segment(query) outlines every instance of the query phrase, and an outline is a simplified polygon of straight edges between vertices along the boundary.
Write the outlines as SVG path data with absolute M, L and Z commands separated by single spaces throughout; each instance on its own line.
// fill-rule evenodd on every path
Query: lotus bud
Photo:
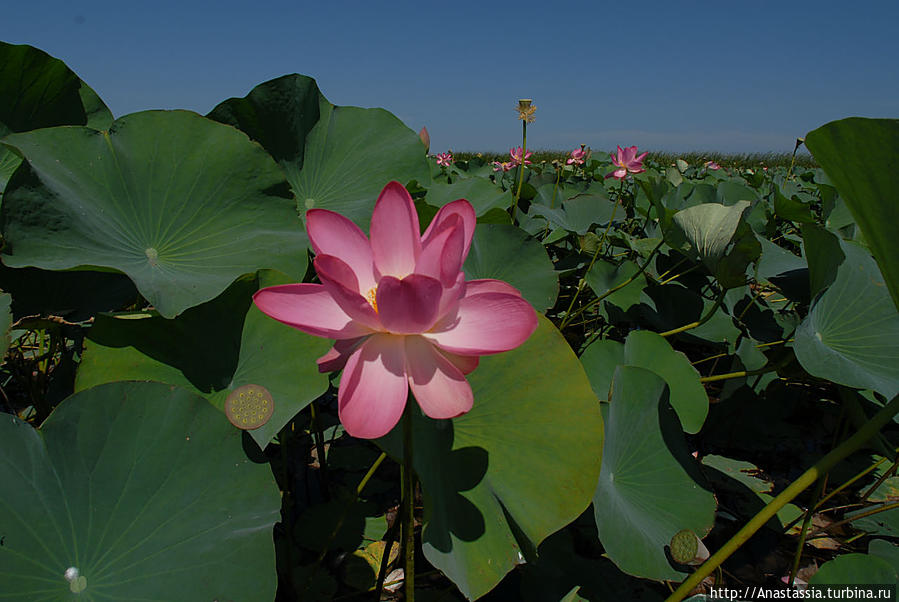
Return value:
M 419 136 L 421 140 L 423 145 L 424 145 L 426 154 L 428 153 L 430 145 L 430 139 L 429 134 L 427 129 L 424 125 L 419 132 Z

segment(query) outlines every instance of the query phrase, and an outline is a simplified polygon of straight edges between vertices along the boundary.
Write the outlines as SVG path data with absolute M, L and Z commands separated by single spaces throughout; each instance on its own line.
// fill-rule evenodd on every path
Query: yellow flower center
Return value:
M 378 310 L 376 298 L 377 285 L 368 291 L 365 296 L 366 299 L 376 312 L 376 314 Z

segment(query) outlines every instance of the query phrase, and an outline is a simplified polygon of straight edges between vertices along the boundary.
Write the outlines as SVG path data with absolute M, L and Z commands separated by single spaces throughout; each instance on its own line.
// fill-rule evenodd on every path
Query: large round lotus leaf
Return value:
M 538 330 L 520 348 L 499 355 L 482 357 L 478 368 L 468 376 L 474 393 L 473 410 L 453 420 L 433 420 L 414 412 L 414 463 L 425 497 L 424 553 L 430 562 L 446 574 L 469 599 L 479 598 L 495 586 L 511 568 L 533 554 L 540 542 L 582 513 L 589 504 L 599 472 L 603 434 L 599 404 L 583 371 L 563 336 L 541 315 Z M 402 424 L 378 442 L 397 458 L 402 455 Z
M 849 118 L 829 123 L 807 134 L 805 143 L 836 187 L 860 227 L 878 262 L 895 305 L 899 307 L 899 222 L 899 152 L 899 119 L 884 119 Z
M 236 277 L 264 268 L 278 269 L 300 281 L 306 268 L 306 238 L 288 195 L 282 172 L 264 150 L 236 130 L 185 111 L 150 111 L 128 115 L 116 121 L 108 132 L 79 127 L 51 128 L 8 136 L 4 141 L 24 155 L 31 169 L 19 169 L 8 184 L 1 212 L 6 243 L 2 260 L 11 267 L 32 266 L 57 270 L 90 265 L 124 271 L 163 316 L 170 317 L 220 294 Z
M 248 432 L 263 449 L 279 430 L 300 411 L 328 388 L 327 376 L 318 372 L 315 360 L 327 351 L 330 341 L 305 334 L 265 316 L 251 302 L 251 296 L 259 287 L 287 282 L 268 273 L 257 279 L 242 278 L 215 300 L 188 310 L 172 321 L 146 313 L 117 316 L 98 315 L 85 340 L 85 347 L 75 383 L 76 390 L 81 390 L 103 383 L 125 380 L 151 380 L 182 386 L 208 399 L 221 410 L 228 395 L 237 388 L 249 384 L 261 385 L 273 396 L 274 414 L 264 425 Z
M 684 575 L 672 567 L 666 557 L 665 547 L 679 530 L 688 529 L 704 537 L 713 526 L 716 503 L 712 493 L 699 484 L 702 480 L 695 461 L 688 452 L 678 418 L 668 402 L 668 388 L 660 377 L 645 369 L 629 366 L 619 366 L 615 374 L 606 432 L 601 474 L 594 498 L 594 512 L 600 539 L 608 555 L 621 570 L 636 576 L 659 580 L 680 580 Z
M 516 226 L 504 224 L 478 224 L 475 229 L 473 241 L 467 258 L 463 267 L 467 280 L 482 279 L 495 279 L 504 280 L 518 289 L 522 294 L 538 311 L 542 312 L 554 305 L 559 289 L 558 278 L 544 246 Z
M 812 375 L 848 386 L 875 390 L 890 399 L 899 392 L 899 375 L 896 368 L 899 364 L 899 316 L 876 264 L 866 250 L 851 242 L 840 241 L 840 247 L 845 258 L 837 270 L 836 278 L 827 290 L 815 300 L 807 316 L 797 329 L 794 345 L 796 357 L 805 369 Z
M 700 375 L 683 353 L 674 350 L 665 338 L 652 331 L 631 331 L 625 342 L 625 364 L 650 370 L 663 378 L 670 389 L 670 403 L 676 412 L 685 431 L 689 433 L 696 433 L 701 429 L 708 411 L 708 397 L 700 380 Z
M 334 106 L 324 98 L 311 78 L 294 74 L 257 85 L 246 98 L 226 100 L 209 113 L 210 118 L 238 127 L 265 147 L 283 168 L 295 195 L 298 210 L 302 213 L 314 207 L 337 211 L 367 229 L 375 201 L 383 188 L 391 179 L 406 183 L 414 179 L 424 185 L 430 182 L 430 169 L 419 136 L 386 110 Z
M 885 590 L 888 595 L 884 599 L 888 599 L 893 591 L 893 587 L 897 582 L 897 573 L 887 560 L 876 556 L 858 553 L 851 553 L 842 555 L 821 565 L 817 572 L 809 580 L 809 585 L 847 585 L 870 584 L 882 584 L 881 591 Z M 880 596 L 876 586 L 869 586 L 874 588 L 875 595 Z
M 5 599 L 21 601 L 196 600 L 273 600 L 277 584 L 272 528 L 280 516 L 280 496 L 268 466 L 250 463 L 242 449 L 240 433 L 205 401 L 182 389 L 158 383 L 114 383 L 72 395 L 59 406 L 38 431 L 10 415 L 0 415 L 0 504 L 3 508 L 3 544 L 0 549 L 0 591 Z
M 513 203 L 513 197 L 510 191 L 504 191 L 487 179 L 474 177 L 475 178 L 458 179 L 450 185 L 445 182 L 436 182 L 429 187 L 425 200 L 430 206 L 441 207 L 458 199 L 466 199 L 472 204 L 477 216 L 481 216 L 493 209 L 498 208 L 504 210 L 509 208 Z

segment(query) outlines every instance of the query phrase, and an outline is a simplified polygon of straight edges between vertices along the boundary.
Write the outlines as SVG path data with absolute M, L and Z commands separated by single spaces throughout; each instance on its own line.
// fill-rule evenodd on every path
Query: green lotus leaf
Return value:
M 717 187 L 716 191 L 716 195 L 719 202 L 726 206 L 730 206 L 734 205 L 740 201 L 746 201 L 753 202 L 759 199 L 759 195 L 757 191 L 750 187 L 741 179 L 733 179 L 720 182 Z
M 619 366 L 616 370 L 606 426 L 606 435 L 600 479 L 594 498 L 594 514 L 600 538 L 607 554 L 621 570 L 632 575 L 658 580 L 682 580 L 683 574 L 672 567 L 665 555 L 665 547 L 679 530 L 690 529 L 703 538 L 713 526 L 716 504 L 714 496 L 700 484 L 703 480 L 694 459 L 689 455 L 678 418 L 668 402 L 668 388 L 662 378 L 645 369 L 631 366 Z
M 16 45 L 0 42 L 0 119 L 13 133 L 60 125 L 83 125 L 88 121 L 79 91 L 82 81 L 60 60 L 52 57 L 43 51 L 28 45 Z
M 164 317 L 172 317 L 191 307 L 214 298 L 241 275 L 265 268 L 278 269 L 301 281 L 305 272 L 307 242 L 281 171 L 264 150 L 236 130 L 185 111 L 148 111 L 122 117 L 107 132 L 81 127 L 51 128 L 7 136 L 3 141 L 25 156 L 30 169 L 19 169 L 8 185 L 1 210 L 5 242 L 3 262 L 12 267 L 32 266 L 52 270 L 92 266 L 123 271 Z
M 95 129 L 106 128 L 112 121 L 112 114 L 96 93 L 82 81 L 61 61 L 36 48 L 26 45 L 16 45 L 0 42 L 0 139 L 12 132 L 19 132 L 59 125 L 87 125 Z M 0 147 L 0 195 L 12 174 L 21 162 L 21 156 L 6 147 Z
M 805 143 L 834 184 L 860 227 L 883 274 L 894 303 L 899 308 L 899 212 L 899 152 L 899 119 L 884 119 L 849 118 L 829 123 L 807 134 Z
M 626 364 L 625 358 L 624 345 L 616 341 L 607 339 L 596 341 L 589 345 L 579 358 L 595 393 L 600 401 L 609 401 L 611 397 L 614 372 L 617 366 Z
M 670 402 L 677 414 L 685 431 L 695 433 L 700 430 L 708 413 L 709 399 L 700 380 L 700 376 L 684 354 L 673 349 L 666 339 L 651 331 L 631 331 L 624 344 L 606 340 L 594 342 L 585 350 L 580 359 L 598 397 L 602 400 L 608 400 L 613 381 L 613 375 L 617 365 L 635 366 L 649 370 L 665 380 L 670 390 Z
M 493 209 L 505 210 L 513 204 L 512 192 L 503 190 L 485 178 L 468 178 L 466 179 L 458 179 L 450 185 L 444 182 L 432 184 L 428 190 L 425 202 L 435 207 L 441 207 L 458 199 L 466 199 L 471 203 L 475 210 L 477 216 L 482 216 Z
M 328 388 L 327 376 L 318 372 L 315 360 L 327 351 L 330 341 L 302 333 L 262 314 L 251 302 L 251 295 L 261 286 L 285 283 L 287 279 L 264 273 L 259 279 L 245 278 L 238 281 L 217 299 L 191 309 L 171 320 L 145 313 L 115 316 L 99 315 L 87 335 L 82 360 L 76 377 L 75 388 L 79 391 L 103 383 L 126 380 L 152 380 L 181 386 L 207 399 L 221 410 L 229 393 L 241 386 L 251 384 L 262 385 L 273 396 L 274 414 L 266 424 L 248 432 L 263 449 L 275 434 L 300 411 Z
M 768 282 L 780 288 L 789 298 L 809 302 L 809 271 L 807 261 L 803 258 L 795 255 L 789 251 L 763 238 L 759 238 L 761 252 L 756 271 L 756 278 L 764 282 Z
M 546 318 L 540 316 L 538 329 L 522 347 L 506 353 L 481 358 L 479 367 L 468 376 L 474 393 L 474 409 L 453 420 L 432 420 L 414 411 L 414 463 L 425 498 L 425 520 L 422 538 L 425 557 L 444 572 L 470 600 L 480 597 L 494 587 L 506 573 L 532 555 L 542 540 L 581 514 L 588 506 L 598 478 L 602 443 L 602 423 L 599 404 L 580 365 L 564 338 Z M 402 455 L 402 424 L 378 443 L 396 458 Z
M 834 585 L 885 584 L 881 586 L 881 590 L 887 593 L 887 600 L 897 581 L 897 571 L 888 561 L 877 556 L 858 553 L 851 553 L 842 555 L 821 565 L 817 572 L 809 579 L 810 586 Z M 877 596 L 877 586 L 868 586 L 873 588 Z
M 866 250 L 851 242 L 839 241 L 839 246 L 845 258 L 838 268 L 833 283 L 813 303 L 808 314 L 796 331 L 794 346 L 796 357 L 806 371 L 815 376 L 848 386 L 875 390 L 890 399 L 899 392 L 899 376 L 896 369 L 899 364 L 899 315 L 876 264 Z
M 546 206 L 535 203 L 530 206 L 529 214 L 542 216 L 552 225 L 568 231 L 584 235 L 593 224 L 606 224 L 613 218 L 613 214 L 622 219 L 625 217 L 625 212 L 620 209 L 616 212 L 616 204 L 610 200 L 605 193 L 590 192 L 573 196 L 558 203 L 560 208 L 552 209 Z
M 250 463 L 242 449 L 240 433 L 205 401 L 177 387 L 155 383 L 113 383 L 78 393 L 63 401 L 38 430 L 9 415 L 0 415 L 0 505 L 3 509 L 3 544 L 0 549 L 0 591 L 5 599 L 61 601 L 80 600 L 273 600 L 277 585 L 272 527 L 280 517 L 280 495 L 268 465 Z
M 332 210 L 340 213 L 367 229 L 375 201 L 385 185 L 393 179 L 404 183 L 415 180 L 424 185 L 430 184 L 430 169 L 419 136 L 386 110 L 334 106 L 320 93 L 314 79 L 293 73 L 258 85 L 245 97 L 226 100 L 210 112 L 209 118 L 237 127 L 262 144 L 283 168 L 295 196 L 298 210 L 302 213 L 314 207 Z
M 899 575 L 899 546 L 884 540 L 876 539 L 870 542 L 868 549 L 868 554 L 887 561 Z
M 625 342 L 625 364 L 650 370 L 664 379 L 670 390 L 670 403 L 677 414 L 685 431 L 689 433 L 696 433 L 700 430 L 708 412 L 708 397 L 700 380 L 700 375 L 683 353 L 674 350 L 666 339 L 651 331 L 631 331 Z
M 727 206 L 716 203 L 706 203 L 689 207 L 678 212 L 673 219 L 675 225 L 677 225 L 691 247 L 692 254 L 714 271 L 718 263 L 724 255 L 736 232 L 744 212 L 749 206 L 749 201 L 739 201 L 733 205 Z
M 585 275 L 585 280 L 597 296 L 605 295 L 612 289 L 624 284 L 622 288 L 604 298 L 604 302 L 614 305 L 625 311 L 636 305 L 643 303 L 655 310 L 655 305 L 651 298 L 643 291 L 647 284 L 646 275 L 638 274 L 639 266 L 633 262 L 628 260 L 616 265 L 605 260 L 597 260 Z M 628 284 L 624 283 L 633 278 Z
M 477 224 L 470 251 L 463 267 L 467 280 L 482 279 L 497 279 L 505 281 L 517 288 L 522 294 L 538 311 L 542 312 L 554 305 L 559 289 L 558 278 L 544 246 L 521 229 L 511 225 L 499 224 Z

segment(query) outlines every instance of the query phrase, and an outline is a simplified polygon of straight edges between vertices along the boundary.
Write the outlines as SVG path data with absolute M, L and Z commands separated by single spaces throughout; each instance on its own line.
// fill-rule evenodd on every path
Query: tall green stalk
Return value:
M 407 602 L 414 602 L 414 480 L 412 426 L 412 400 L 409 399 L 404 410 L 403 421 L 403 463 L 401 469 L 402 508 L 402 531 L 404 554 L 404 564 L 405 598 Z

